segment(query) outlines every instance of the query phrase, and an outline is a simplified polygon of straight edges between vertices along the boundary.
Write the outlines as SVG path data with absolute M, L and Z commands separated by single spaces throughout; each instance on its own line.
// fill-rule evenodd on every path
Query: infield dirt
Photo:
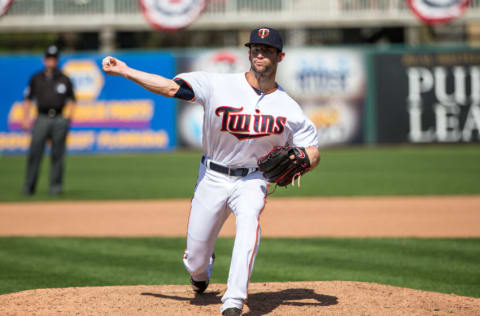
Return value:
M 331 236 L 358 237 L 480 237 L 480 196 L 457 196 L 453 197 L 417 197 L 270 199 L 261 217 L 262 236 L 289 237 L 310 237 Z M 370 283 L 334 281 L 330 282 L 260 283 L 250 284 L 248 302 L 244 309 L 244 315 L 480 315 L 480 299 L 476 298 L 414 290 Z M 183 200 L 166 201 L 69 202 L 43 203 L 10 203 L 0 204 L 0 234 L 10 236 L 185 236 L 190 202 Z M 0 296 L 0 315 L 219 315 L 220 299 L 226 288 L 224 284 L 212 284 L 203 296 L 195 297 L 189 286 L 170 285 L 154 286 L 97 287 L 29 290 Z M 234 221 L 231 215 L 220 236 L 234 236 Z
M 284 198 L 268 199 L 260 219 L 263 237 L 461 237 L 480 237 L 480 196 L 462 196 L 438 197 L 428 196 L 426 197 L 370 197 L 348 198 Z M 164 201 L 114 201 L 14 203 L 0 204 L 0 235 L 17 236 L 154 236 L 185 236 L 190 206 L 190 200 L 168 200 Z M 234 216 L 230 216 L 223 228 L 220 236 L 234 236 L 235 231 Z

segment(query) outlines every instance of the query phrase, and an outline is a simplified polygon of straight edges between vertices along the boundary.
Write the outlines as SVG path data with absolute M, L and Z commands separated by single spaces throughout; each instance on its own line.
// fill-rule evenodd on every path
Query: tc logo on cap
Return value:
M 258 36 L 263 39 L 269 36 L 270 32 L 270 30 L 265 28 L 262 28 L 258 30 Z

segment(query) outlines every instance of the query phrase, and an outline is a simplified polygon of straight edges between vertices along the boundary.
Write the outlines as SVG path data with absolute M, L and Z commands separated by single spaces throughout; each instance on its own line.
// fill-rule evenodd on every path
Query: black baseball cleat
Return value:
M 209 284 L 209 280 L 203 281 L 196 281 L 191 278 L 190 281 L 193 289 L 195 293 L 199 294 L 203 294 L 204 292 L 207 288 Z
M 203 294 L 207 288 L 209 284 L 209 280 L 203 281 L 195 281 L 191 276 L 190 282 L 195 293 L 199 294 Z M 215 253 L 213 253 L 211 257 L 209 267 L 207 268 L 209 271 L 208 270 L 209 278 L 212 272 L 212 267 L 215 260 Z
M 242 311 L 240 309 L 236 308 L 229 308 L 225 310 L 222 313 L 223 316 L 241 316 Z

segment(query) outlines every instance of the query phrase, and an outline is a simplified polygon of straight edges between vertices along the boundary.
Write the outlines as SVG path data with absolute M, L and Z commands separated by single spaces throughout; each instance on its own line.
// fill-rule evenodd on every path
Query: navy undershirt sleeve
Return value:
M 188 83 L 181 79 L 174 79 L 174 80 L 180 87 L 179 89 L 174 96 L 176 98 L 181 99 L 187 101 L 192 101 L 195 97 L 194 91 L 193 90 L 188 84 Z

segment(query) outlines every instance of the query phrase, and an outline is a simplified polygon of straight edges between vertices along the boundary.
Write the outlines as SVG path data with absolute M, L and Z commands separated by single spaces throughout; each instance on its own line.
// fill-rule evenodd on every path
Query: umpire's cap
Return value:
M 45 58 L 51 57 L 58 58 L 59 56 L 59 50 L 57 46 L 55 45 L 50 45 L 45 52 Z
M 279 31 L 275 29 L 267 27 L 261 27 L 251 31 L 250 40 L 245 46 L 250 47 L 251 44 L 262 44 L 270 46 L 276 48 L 281 51 L 283 50 L 283 40 L 281 35 Z

